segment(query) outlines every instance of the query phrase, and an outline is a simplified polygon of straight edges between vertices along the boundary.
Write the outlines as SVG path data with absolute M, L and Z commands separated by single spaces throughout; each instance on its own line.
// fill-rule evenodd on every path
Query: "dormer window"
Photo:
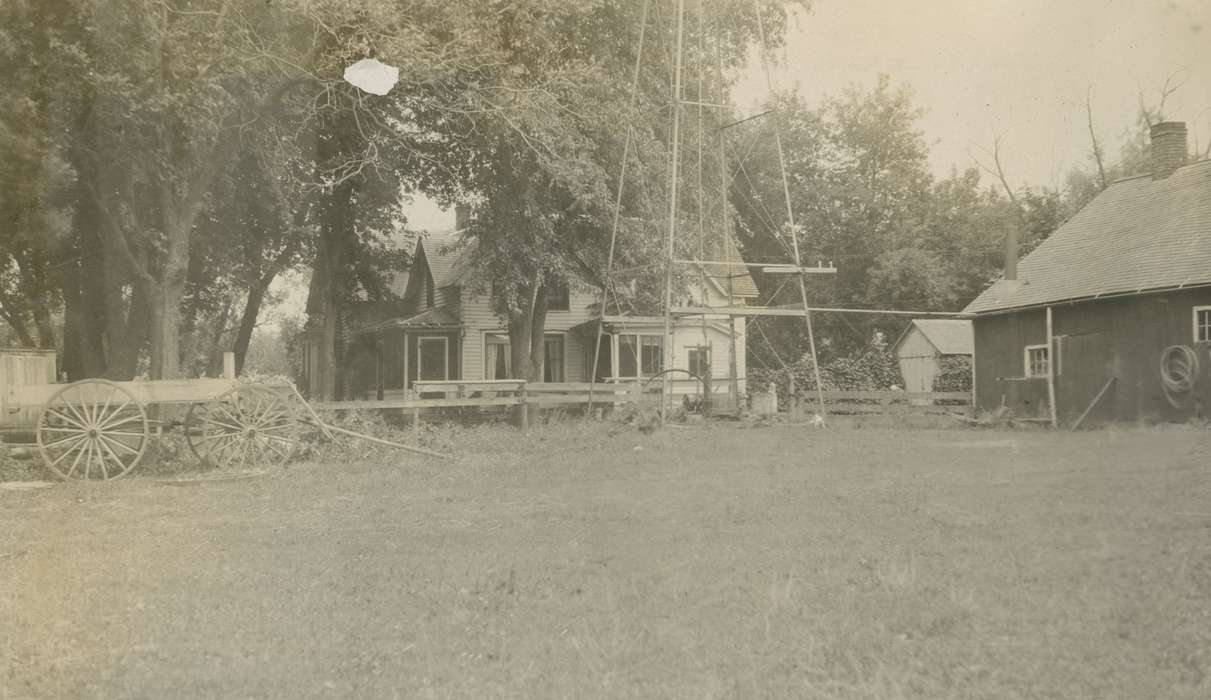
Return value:
M 426 271 L 425 280 L 425 300 L 426 308 L 432 308 L 434 305 L 435 292 L 432 278 Z
M 568 311 L 570 308 L 570 295 L 568 286 L 563 283 L 558 283 L 547 286 L 547 307 L 548 311 Z

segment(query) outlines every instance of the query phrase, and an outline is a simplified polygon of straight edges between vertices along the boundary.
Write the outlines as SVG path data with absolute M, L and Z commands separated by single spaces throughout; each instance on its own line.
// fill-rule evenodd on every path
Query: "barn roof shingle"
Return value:
M 1180 167 L 1166 179 L 1154 180 L 1150 174 L 1116 181 L 1018 263 L 1019 289 L 1010 293 L 1003 278 L 994 283 L 967 306 L 964 313 L 981 314 L 1059 302 L 1211 284 L 1211 159 Z

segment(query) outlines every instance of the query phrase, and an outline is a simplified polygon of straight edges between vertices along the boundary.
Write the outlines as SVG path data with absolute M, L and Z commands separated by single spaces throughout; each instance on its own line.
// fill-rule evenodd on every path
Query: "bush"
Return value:
M 933 379 L 932 390 L 936 392 L 970 392 L 972 387 L 972 365 L 971 358 L 967 356 L 944 356 L 939 359 L 939 374 Z
M 897 359 L 882 343 L 873 343 L 859 354 L 835 358 L 820 365 L 821 382 L 823 390 L 853 390 L 872 391 L 889 390 L 903 384 Z M 763 389 L 771 383 L 776 384 L 780 405 L 786 404 L 790 380 L 793 376 L 797 393 L 802 394 L 816 390 L 811 353 L 804 355 L 788 367 L 775 369 L 753 368 L 748 370 L 748 384 L 751 390 Z

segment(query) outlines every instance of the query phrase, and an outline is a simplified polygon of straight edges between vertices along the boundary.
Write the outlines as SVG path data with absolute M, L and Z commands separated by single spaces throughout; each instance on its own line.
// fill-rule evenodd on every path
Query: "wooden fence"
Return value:
M 516 411 L 516 418 L 523 426 L 528 424 L 532 411 L 550 408 L 588 406 L 591 391 L 594 406 L 603 408 L 630 405 L 659 406 L 661 384 L 655 381 L 646 386 L 636 383 L 529 383 L 521 380 L 447 381 L 415 381 L 411 390 L 389 394 L 378 400 L 315 402 L 311 405 L 318 410 L 346 410 L 367 409 L 399 411 L 418 425 L 423 416 L 437 416 L 462 409 L 472 409 L 474 415 L 491 415 Z M 971 393 L 960 392 L 849 391 L 830 390 L 823 392 L 826 413 L 830 416 L 843 417 L 972 414 Z M 802 392 L 790 398 L 790 405 L 780 407 L 794 419 L 818 412 L 816 392 Z M 724 396 L 714 396 L 714 413 L 732 412 L 734 408 Z M 680 406 L 679 394 L 674 397 L 674 406 Z M 459 417 L 465 420 L 469 417 L 464 411 Z
M 958 414 L 969 416 L 973 413 L 972 396 L 967 392 L 857 391 L 830 390 L 822 392 L 825 409 L 829 416 L 889 416 Z M 799 395 L 791 397 L 788 409 L 792 416 L 813 414 L 818 411 L 818 397 L 814 391 L 806 391 Z
M 631 404 L 658 405 L 661 386 L 657 383 L 646 387 L 640 384 L 596 383 L 528 383 L 523 380 L 491 380 L 473 381 L 445 380 L 441 381 L 415 381 L 411 390 L 387 396 L 380 400 L 311 402 L 315 410 L 354 410 L 358 409 L 397 410 L 411 417 L 414 424 L 419 423 L 422 416 L 450 409 L 506 410 L 515 406 L 522 426 L 528 425 L 531 410 L 554 407 L 589 405 L 591 392 L 594 406 L 609 407 Z

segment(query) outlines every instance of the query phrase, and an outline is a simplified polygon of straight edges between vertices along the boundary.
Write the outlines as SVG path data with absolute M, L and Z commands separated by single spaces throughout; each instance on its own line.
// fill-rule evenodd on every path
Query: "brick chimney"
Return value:
M 470 222 L 471 218 L 471 206 L 464 204 L 457 204 L 455 207 L 455 230 L 458 231 L 464 230 Z
M 1187 139 L 1187 130 L 1185 122 L 1159 122 L 1150 128 L 1152 173 L 1154 180 L 1165 179 L 1186 162 L 1188 152 Z

